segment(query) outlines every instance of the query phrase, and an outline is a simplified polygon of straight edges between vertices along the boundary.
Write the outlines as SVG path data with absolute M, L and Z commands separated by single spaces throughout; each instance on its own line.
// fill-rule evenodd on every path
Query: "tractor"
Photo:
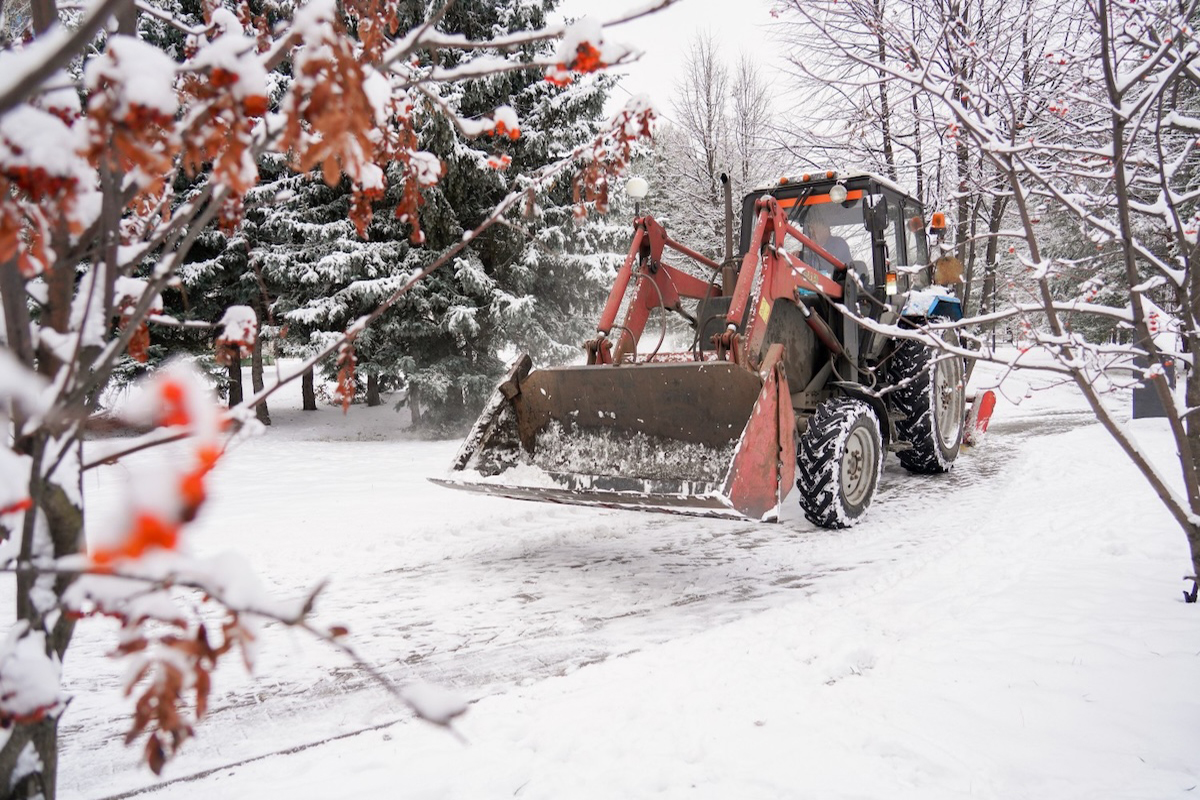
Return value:
M 782 179 L 751 192 L 742 200 L 740 239 L 734 251 L 730 186 L 725 178 L 725 258 L 719 262 L 673 239 L 653 215 L 635 215 L 631 244 L 600 316 L 596 336 L 583 344 L 587 364 L 536 369 L 527 355 L 515 360 L 456 455 L 443 485 L 511 497 L 659 510 L 768 521 L 779 519 L 781 504 L 794 486 L 806 519 L 825 528 L 846 528 L 863 518 L 875 493 L 887 451 L 895 452 L 902 466 L 915 474 L 937 474 L 951 469 L 966 435 L 985 428 L 995 397 L 983 398 L 986 411 L 968 412 L 965 361 L 948 332 L 945 339 L 958 354 L 905 335 L 933 321 L 962 319 L 952 263 L 930 264 L 928 233 L 939 231 L 940 213 L 930 226 L 919 203 L 884 178 L 830 172 Z M 663 352 L 667 314 L 686 319 L 692 345 L 681 352 Z M 660 336 L 643 335 L 655 316 Z M 633 178 L 629 188 L 645 193 L 645 182 Z

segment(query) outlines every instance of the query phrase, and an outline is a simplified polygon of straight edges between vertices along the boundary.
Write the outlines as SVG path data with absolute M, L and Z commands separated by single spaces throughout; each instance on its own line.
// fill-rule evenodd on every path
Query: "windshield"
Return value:
M 821 203 L 802 208 L 792 218 L 792 225 L 800 230 L 830 254 L 848 264 L 853 264 L 861 274 L 864 270 L 864 265 L 871 263 L 871 245 L 870 236 L 864 225 L 861 200 L 854 200 L 844 204 Z M 786 250 L 827 275 L 832 274 L 833 266 L 814 251 L 805 248 L 802 242 L 789 233 L 784 240 Z
M 847 200 L 842 203 L 831 203 L 828 196 L 831 183 L 824 181 L 799 187 L 791 186 L 748 194 L 743 200 L 739 254 L 744 255 L 749 249 L 756 222 L 756 202 L 765 194 L 774 194 L 787 215 L 790 224 L 820 244 L 835 258 L 852 263 L 866 287 L 872 289 L 883 280 L 883 273 L 898 266 L 901 273 L 902 291 L 908 289 L 910 269 L 915 276 L 928 261 L 924 230 L 906 230 L 909 220 L 923 216 L 920 205 L 910 198 L 879 187 L 861 175 L 841 182 L 847 190 Z M 831 265 L 814 251 L 806 253 L 803 244 L 790 234 L 785 237 L 784 246 L 788 252 L 827 275 L 833 272 Z M 887 202 L 887 217 L 875 243 L 866 224 L 869 209 L 874 209 L 883 201 Z

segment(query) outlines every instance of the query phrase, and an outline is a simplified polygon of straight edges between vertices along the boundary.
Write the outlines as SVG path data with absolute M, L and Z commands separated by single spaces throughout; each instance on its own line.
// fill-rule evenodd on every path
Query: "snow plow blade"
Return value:
M 775 519 L 780 501 L 794 481 L 794 421 L 787 384 L 782 369 L 771 362 L 765 377 L 727 361 L 559 367 L 533 371 L 527 355 L 514 363 L 456 456 L 448 476 L 433 481 L 446 486 L 514 498 L 738 518 Z

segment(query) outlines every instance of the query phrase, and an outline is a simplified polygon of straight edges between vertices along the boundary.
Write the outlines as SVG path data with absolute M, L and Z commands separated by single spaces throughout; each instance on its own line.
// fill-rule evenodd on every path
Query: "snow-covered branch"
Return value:
M 211 345 L 210 357 L 227 370 L 262 353 L 262 336 L 284 337 L 264 274 L 265 254 L 248 252 L 237 237 L 283 196 L 263 197 L 264 171 L 283 171 L 333 190 L 348 185 L 344 227 L 370 242 L 377 206 L 391 210 L 391 247 L 412 260 L 403 280 L 364 281 L 380 298 L 305 357 L 302 371 L 331 356 L 341 365 L 341 400 L 351 400 L 357 353 L 376 338 L 372 328 L 434 272 L 460 258 L 521 203 L 529 206 L 554 183 L 574 179 L 579 208 L 605 205 L 609 183 L 628 162 L 633 142 L 649 135 L 653 112 L 644 102 L 632 106 L 596 137 L 595 120 L 581 119 L 568 134 L 521 140 L 530 128 L 513 110 L 597 91 L 584 76 L 636 56 L 633 50 L 609 39 L 607 28 L 671 4 L 658 0 L 607 22 L 541 27 L 542 11 L 520 4 L 505 31 L 468 37 L 450 29 L 452 2 L 432 8 L 318 0 L 268 12 L 243 3 L 189 9 L 131 0 L 69 6 L 73 25 L 19 38 L 0 57 L 0 417 L 9 433 L 0 453 L 0 548 L 15 568 L 18 620 L 0 657 L 3 719 L 41 732 L 0 740 L 0 765 L 15 765 L 24 745 L 37 738 L 39 763 L 53 767 L 61 699 L 55 676 L 74 629 L 69 592 L 85 592 L 96 613 L 122 614 L 130 625 L 117 651 L 140 663 L 135 675 L 153 678 L 139 697 L 131 736 L 146 735 L 146 760 L 157 770 L 192 731 L 181 693 L 195 691 L 195 719 L 203 716 L 210 674 L 220 656 L 253 640 L 240 615 L 254 615 L 305 628 L 356 659 L 344 636 L 238 595 L 249 583 L 220 584 L 221 577 L 241 574 L 233 562 L 202 565 L 185 548 L 189 524 L 206 500 L 208 475 L 232 444 L 256 430 L 254 408 L 293 375 L 226 409 L 217 407 L 204 381 L 179 366 L 148 368 L 167 337 Z M 441 239 L 445 222 L 425 206 L 443 202 L 443 179 L 456 150 L 436 155 L 443 134 L 476 139 L 488 176 L 505 190 L 472 219 L 456 243 Z M 87 556 L 83 556 L 85 508 L 81 472 L 153 448 L 171 448 L 174 455 L 139 477 L 111 520 L 87 519 Z M 127 430 L 146 432 L 83 456 L 82 437 L 91 424 L 121 416 L 96 413 L 115 374 L 151 371 Z M 500 75 L 532 84 L 522 101 L 471 109 L 462 85 Z M 172 589 L 191 588 L 225 610 L 219 635 L 196 618 L 165 610 Z M 244 256 L 227 276 L 246 285 L 236 297 L 189 290 L 188 279 L 223 257 Z M 429 701 L 429 692 L 390 689 L 427 718 L 445 725 L 461 709 Z M 125 582 L 156 559 L 173 566 L 134 589 Z M 476 287 L 492 280 L 484 270 L 456 265 L 456 275 Z M 436 247 L 422 250 L 430 218 L 440 237 Z M 127 586 L 127 596 L 102 595 L 101 586 Z M 43 682 L 19 682 L 31 668 L 45 674 Z M 148 619 L 167 627 L 157 633 L 141 627 Z

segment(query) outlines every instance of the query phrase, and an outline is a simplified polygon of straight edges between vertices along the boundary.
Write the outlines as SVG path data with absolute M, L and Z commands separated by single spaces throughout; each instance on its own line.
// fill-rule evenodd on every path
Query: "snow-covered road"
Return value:
M 434 753 L 389 776 L 368 770 L 331 796 L 370 795 L 390 782 L 429 789 L 426 796 L 499 797 L 529 785 L 537 796 L 675 796 L 689 780 L 713 796 L 796 796 L 778 788 L 739 793 L 718 768 L 683 770 L 692 756 L 672 754 L 668 723 L 639 760 L 624 761 L 600 748 L 594 758 L 656 765 L 647 785 L 600 781 L 593 793 L 575 792 L 542 761 L 529 731 L 512 733 L 512 716 L 562 707 L 554 718 L 577 722 L 557 736 L 580 743 L 601 712 L 615 725 L 650 722 L 619 680 L 605 700 L 604 678 L 641 668 L 682 692 L 711 669 L 735 683 L 759 681 L 746 670 L 783 671 L 775 656 L 786 650 L 799 685 L 830 686 L 884 663 L 925 631 L 958 619 L 964 606 L 1001 623 L 1019 655 L 1044 634 L 1003 592 L 1046 565 L 1075 581 L 1044 600 L 1058 607 L 1083 585 L 1097 595 L 1065 610 L 1073 619 L 1112 592 L 1157 591 L 1134 602 L 1135 614 L 1171 610 L 1178 573 L 1185 565 L 1181 537 L 1069 389 L 1057 389 L 998 409 L 991 437 L 943 477 L 911 477 L 890 458 L 868 521 L 845 532 L 818 530 L 804 520 L 792 496 L 780 524 L 770 525 L 512 501 L 455 492 L 425 482 L 446 468 L 456 444 L 409 441 L 396 431 L 390 408 L 316 414 L 276 408 L 274 428 L 225 459 L 192 542 L 202 554 L 234 548 L 246 554 L 274 593 L 295 597 L 328 576 L 331 583 L 317 606 L 321 620 L 347 624 L 360 652 L 396 682 L 427 679 L 480 701 L 459 725 L 473 745 L 465 749 L 441 731 L 419 724 L 341 656 L 290 631 L 267 627 L 255 678 L 229 663 L 217 675 L 210 711 L 156 796 L 254 796 L 282 781 L 290 797 L 328 797 L 331 785 L 298 765 L 325 762 L 332 777 L 345 754 L 396 741 Z M 64 674 L 76 697 L 63 720 L 62 797 L 109 797 L 160 784 L 121 743 L 127 703 L 119 697 L 120 666 L 105 657 L 112 630 L 104 623 L 82 626 Z M 920 655 L 934 662 L 963 660 L 961 648 L 991 664 L 1013 659 L 990 636 L 966 643 L 951 625 L 947 642 Z M 92 512 L 114 501 L 122 467 L 107 467 L 87 476 Z M 1082 570 L 1096 554 L 1126 557 L 1111 573 L 1079 576 L 1068 561 L 1078 551 Z M 949 743 L 938 741 L 879 758 L 908 768 Z M 960 776 L 947 766 L 948 780 L 916 781 L 932 796 L 951 796 Z M 1057 796 L 1044 773 L 1007 785 L 1003 774 L 997 784 L 1038 789 L 1032 796 Z M 872 796 L 872 770 L 846 766 L 867 782 L 845 796 Z M 819 731 L 790 730 L 796 744 L 822 740 Z M 1159 531 L 1145 540 L 1127 536 L 1128 524 Z M 902 674 L 875 683 L 909 693 Z M 836 724 L 849 741 L 860 724 Z M 765 771 L 766 785 L 794 779 Z M 1200 651 L 1200 636 L 1178 644 Z M 800 712 L 819 698 L 800 695 Z M 1184 699 L 1195 716 L 1197 692 Z M 998 754 L 999 772 L 1013 768 Z M 954 730 L 953 713 L 938 711 Z

